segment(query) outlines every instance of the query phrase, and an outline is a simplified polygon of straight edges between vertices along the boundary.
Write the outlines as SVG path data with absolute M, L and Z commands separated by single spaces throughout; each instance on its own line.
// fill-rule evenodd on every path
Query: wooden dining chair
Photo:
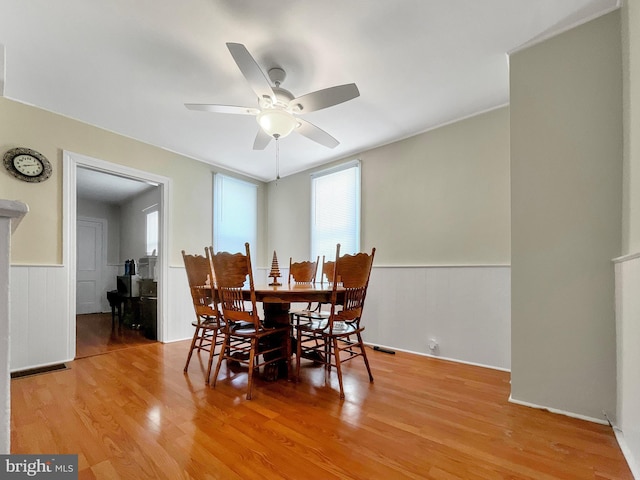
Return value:
M 238 362 L 248 365 L 248 383 L 246 397 L 248 401 L 252 396 L 253 374 L 262 367 L 272 364 L 276 365 L 283 361 L 287 361 L 287 374 L 290 374 L 291 341 L 288 325 L 267 328 L 259 317 L 256 305 L 256 298 L 249 245 L 245 243 L 246 254 L 239 253 L 219 252 L 215 254 L 210 249 L 210 254 L 216 278 L 216 285 L 225 322 L 222 330 L 224 335 L 223 344 L 214 375 L 213 386 L 215 387 L 223 360 L 227 359 L 227 368 L 230 362 Z M 228 367 L 227 372 L 232 372 Z M 247 281 L 249 285 L 245 288 Z
M 310 323 L 299 325 L 296 329 L 296 379 L 299 380 L 302 357 L 308 357 L 325 364 L 327 369 L 336 368 L 340 391 L 340 398 L 344 398 L 344 390 L 342 376 L 342 364 L 357 357 L 363 358 L 371 383 L 373 378 L 361 334 L 365 327 L 361 324 L 362 314 L 375 252 L 373 247 L 371 254 L 362 253 L 340 256 L 340 244 L 336 248 L 336 258 L 332 281 L 332 291 L 329 315 L 327 319 L 314 319 Z
M 329 311 L 323 310 L 323 303 L 318 303 L 314 306 L 310 303 L 305 310 L 294 312 L 291 317 L 292 321 L 291 322 L 294 327 L 302 321 L 308 322 L 314 320 L 318 320 L 327 319 L 329 315 Z M 326 277 L 326 282 L 330 284 L 333 280 L 333 274 L 335 266 L 335 261 L 325 261 L 325 257 L 323 254 L 322 263 L 322 268 L 320 280 L 321 284 L 325 282 Z M 314 275 L 314 284 L 315 280 L 316 275 Z
M 295 283 L 310 284 L 315 283 L 316 274 L 319 261 L 319 256 L 315 262 L 309 261 L 292 262 L 294 260 L 290 257 L 289 273 L 288 280 L 289 284 Z
M 194 351 L 207 351 L 209 354 L 207 371 L 205 381 L 208 385 L 216 348 L 222 345 L 221 328 L 224 322 L 217 305 L 217 298 L 214 287 L 215 278 L 207 249 L 205 247 L 205 256 L 187 254 L 182 249 L 182 253 L 196 319 L 192 323 L 195 329 L 184 369 L 186 374 Z
M 328 283 L 333 282 L 335 265 L 335 261 L 325 261 L 325 257 L 323 254 L 322 264 L 321 279 L 321 283 L 324 283 L 326 277 Z
M 319 260 L 319 255 L 315 262 L 309 261 L 293 262 L 293 258 L 290 258 L 288 281 L 289 286 L 298 284 L 303 285 L 310 285 L 315 284 L 316 277 Z M 290 311 L 290 323 L 293 325 L 298 325 L 302 319 L 309 320 L 313 312 L 312 304 L 310 301 L 304 310 Z

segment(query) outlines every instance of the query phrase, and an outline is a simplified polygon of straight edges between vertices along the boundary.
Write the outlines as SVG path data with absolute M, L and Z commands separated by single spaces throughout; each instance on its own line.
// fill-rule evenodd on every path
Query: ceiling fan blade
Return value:
M 357 97 L 360 95 L 357 86 L 353 83 L 331 87 L 310 93 L 296 98 L 290 101 L 289 106 L 294 109 L 297 107 L 300 113 L 305 113 L 319 110 L 342 103 Z
M 236 43 L 226 43 L 229 50 L 236 63 L 252 89 L 260 99 L 268 97 L 274 100 L 276 98 L 268 79 L 255 60 L 248 51 L 244 45 Z
M 320 144 L 329 148 L 334 148 L 339 145 L 339 141 L 318 127 L 303 119 L 296 117 L 297 122 L 301 125 L 295 129 L 298 133 Z
M 187 109 L 199 111 L 204 111 L 218 113 L 234 114 L 257 115 L 260 111 L 259 109 L 250 107 L 235 106 L 229 105 L 203 104 L 192 104 L 188 103 L 184 105 Z
M 264 150 L 271 140 L 273 138 L 268 134 L 261 128 L 259 128 L 254 142 L 253 149 L 256 150 Z

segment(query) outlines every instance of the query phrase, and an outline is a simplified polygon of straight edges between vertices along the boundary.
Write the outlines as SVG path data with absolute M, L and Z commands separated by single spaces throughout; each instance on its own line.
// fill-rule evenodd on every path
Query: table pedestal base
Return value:
M 264 323 L 266 327 L 281 327 L 284 325 L 289 325 L 289 314 L 290 304 L 277 302 L 272 303 L 266 300 L 263 302 L 264 318 Z M 270 381 L 274 381 L 280 378 L 288 378 L 287 362 L 283 360 L 276 363 L 270 364 L 265 367 L 263 373 L 263 379 Z M 280 336 L 271 336 L 266 339 L 268 347 L 281 345 L 284 346 L 287 340 L 283 335 L 289 335 L 289 332 Z M 277 353 L 265 354 L 266 360 L 277 355 Z

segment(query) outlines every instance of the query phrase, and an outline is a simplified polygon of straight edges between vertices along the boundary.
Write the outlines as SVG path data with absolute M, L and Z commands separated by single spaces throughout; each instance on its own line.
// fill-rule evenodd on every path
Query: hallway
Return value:
M 145 338 L 140 330 L 134 330 L 125 326 L 112 328 L 112 319 L 110 313 L 100 313 L 96 314 L 76 315 L 76 359 L 102 354 L 116 350 L 153 343 L 156 341 Z

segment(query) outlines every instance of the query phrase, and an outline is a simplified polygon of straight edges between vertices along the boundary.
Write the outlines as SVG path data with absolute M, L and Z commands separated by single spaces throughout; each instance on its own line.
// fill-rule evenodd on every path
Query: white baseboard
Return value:
M 629 447 L 624 436 L 624 433 L 617 427 L 613 426 L 613 430 L 617 441 L 630 469 L 633 476 L 635 480 L 640 480 L 640 465 L 637 463 L 632 451 Z
M 508 401 L 515 404 L 548 411 L 555 414 L 559 414 L 574 418 L 604 425 L 609 425 L 608 420 L 600 419 L 571 412 L 535 404 L 528 402 L 517 400 L 510 396 Z
M 373 347 L 380 347 L 386 349 L 408 353 L 451 362 L 486 368 L 499 371 L 510 372 L 510 369 L 500 367 L 462 360 L 454 358 L 445 357 L 437 355 L 429 354 L 422 352 L 413 351 L 400 348 L 372 343 L 367 342 L 366 345 Z
M 37 364 L 31 366 L 31 365 L 25 368 L 12 368 L 10 373 L 15 373 L 27 370 L 39 369 L 61 364 L 66 364 L 74 361 L 74 358 L 68 358 L 60 361 L 48 362 Z

